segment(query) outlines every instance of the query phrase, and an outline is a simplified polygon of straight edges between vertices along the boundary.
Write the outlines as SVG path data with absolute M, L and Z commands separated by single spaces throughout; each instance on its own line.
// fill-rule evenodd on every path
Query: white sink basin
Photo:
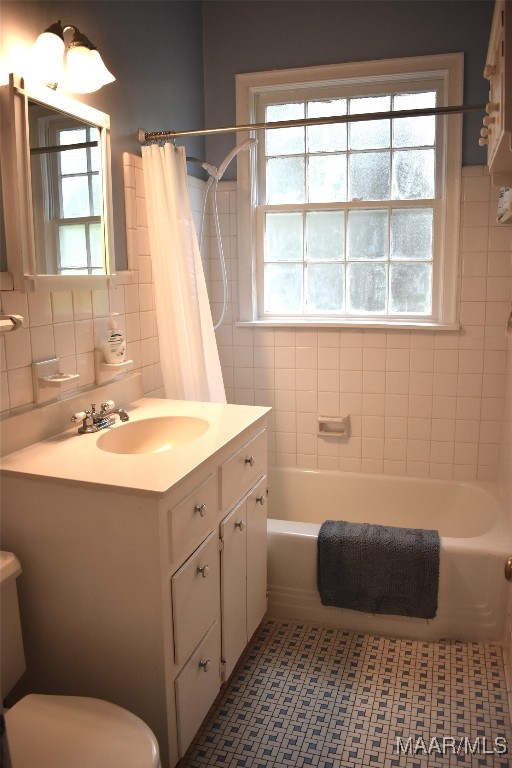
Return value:
M 203 434 L 209 427 L 209 423 L 201 418 L 185 416 L 166 416 L 138 420 L 121 425 L 104 432 L 98 439 L 96 444 L 101 450 L 121 454 L 137 454 L 160 453 L 165 452 L 191 441 Z

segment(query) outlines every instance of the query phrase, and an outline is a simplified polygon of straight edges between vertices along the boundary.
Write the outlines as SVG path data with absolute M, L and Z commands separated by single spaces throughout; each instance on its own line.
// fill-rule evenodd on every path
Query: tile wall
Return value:
M 510 425 L 510 367 L 507 379 L 508 337 L 505 332 L 511 297 L 512 226 L 495 224 L 497 192 L 483 166 L 463 168 L 460 276 L 459 285 L 461 330 L 456 332 L 251 328 L 237 326 L 236 191 L 234 182 L 222 182 L 218 193 L 219 215 L 229 280 L 228 319 L 216 333 L 229 402 L 271 405 L 270 462 L 281 465 L 447 478 L 497 480 L 500 462 L 500 444 L 504 437 L 501 477 L 512 499 L 511 447 L 504 424 Z M 94 385 L 94 349 L 107 334 L 108 312 L 119 312 L 118 325 L 126 331 L 129 358 L 142 373 L 146 395 L 163 395 L 152 283 L 141 158 L 124 154 L 125 200 L 129 262 L 129 271 L 119 273 L 115 287 L 107 291 L 32 293 L 1 291 L 1 310 L 24 315 L 27 327 L 0 337 L 1 363 L 1 409 L 3 416 L 34 403 L 31 362 L 59 356 L 64 371 L 80 373 L 80 387 Z M 207 216 L 204 254 L 214 321 L 222 310 L 222 280 L 212 222 Z M 317 436 L 317 416 L 351 415 L 351 436 L 344 440 Z M 188 184 L 197 228 L 200 224 L 205 183 L 191 178 Z
M 441 478 L 497 480 L 506 392 L 507 350 L 506 321 L 510 310 L 512 226 L 495 224 L 498 191 L 482 165 L 463 168 L 459 289 L 461 330 L 456 332 L 251 328 L 237 326 L 236 195 L 235 182 L 221 182 L 218 199 L 229 276 L 230 298 L 228 321 L 216 332 L 228 399 L 232 402 L 273 406 L 270 464 Z M 350 414 L 352 433 L 348 440 L 317 436 L 317 417 Z M 222 288 L 214 238 L 211 242 L 210 287 L 214 317 L 220 315 Z
M 127 359 L 133 359 L 135 370 L 141 370 L 145 396 L 164 396 L 161 375 L 146 217 L 141 158 L 125 154 L 125 203 L 130 270 L 118 273 L 115 286 L 109 290 L 93 290 L 25 293 L 18 291 L 0 290 L 0 306 L 2 312 L 22 315 L 26 319 L 24 328 L 0 336 L 0 410 L 2 418 L 34 406 L 34 392 L 32 380 L 32 363 L 56 357 L 61 358 L 61 371 L 68 373 L 80 373 L 80 379 L 65 388 L 74 390 L 93 386 L 95 381 L 94 351 L 106 337 L 110 312 L 118 312 L 117 325 L 125 331 L 127 342 Z M 200 216 L 204 183 L 190 179 L 191 196 L 196 208 L 196 215 Z

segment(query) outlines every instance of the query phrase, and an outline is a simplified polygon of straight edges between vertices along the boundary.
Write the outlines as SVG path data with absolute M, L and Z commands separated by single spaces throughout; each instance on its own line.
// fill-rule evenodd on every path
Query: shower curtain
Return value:
M 153 277 L 161 362 L 166 398 L 226 403 L 226 398 L 203 269 L 188 197 L 185 150 L 168 143 L 162 146 L 152 145 L 142 147 L 143 165 Z

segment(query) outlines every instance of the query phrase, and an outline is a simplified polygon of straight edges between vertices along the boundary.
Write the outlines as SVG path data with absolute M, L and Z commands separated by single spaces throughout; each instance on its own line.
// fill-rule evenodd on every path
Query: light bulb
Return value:
M 31 55 L 31 63 L 34 77 L 50 86 L 50 87 L 55 88 L 62 78 L 63 70 L 64 66 L 63 59 L 65 48 L 64 42 L 62 38 L 53 32 L 46 31 L 40 34 L 32 48 Z
M 97 90 L 107 83 L 113 82 L 115 78 L 106 67 L 103 62 L 100 55 L 96 49 L 92 50 L 85 46 L 81 45 L 77 45 L 69 48 L 66 60 L 66 70 L 63 82 L 64 87 L 68 90 L 77 93 L 89 93 Z

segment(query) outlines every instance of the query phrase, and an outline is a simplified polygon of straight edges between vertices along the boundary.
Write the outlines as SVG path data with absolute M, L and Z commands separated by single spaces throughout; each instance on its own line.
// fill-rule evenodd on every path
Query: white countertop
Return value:
M 45 477 L 63 481 L 92 484 L 98 487 L 106 487 L 157 494 L 164 493 L 229 442 L 268 413 L 270 409 L 265 407 L 143 398 L 132 403 L 125 408 L 130 418 L 128 424 L 137 420 L 165 416 L 191 416 L 207 420 L 210 426 L 203 434 L 187 443 L 159 453 L 127 454 L 112 453 L 98 448 L 96 444 L 99 438 L 109 431 L 120 429 L 124 426 L 117 416 L 115 426 L 90 434 L 77 434 L 78 424 L 71 429 L 3 457 L 0 461 L 0 474 L 15 474 L 31 477 Z

